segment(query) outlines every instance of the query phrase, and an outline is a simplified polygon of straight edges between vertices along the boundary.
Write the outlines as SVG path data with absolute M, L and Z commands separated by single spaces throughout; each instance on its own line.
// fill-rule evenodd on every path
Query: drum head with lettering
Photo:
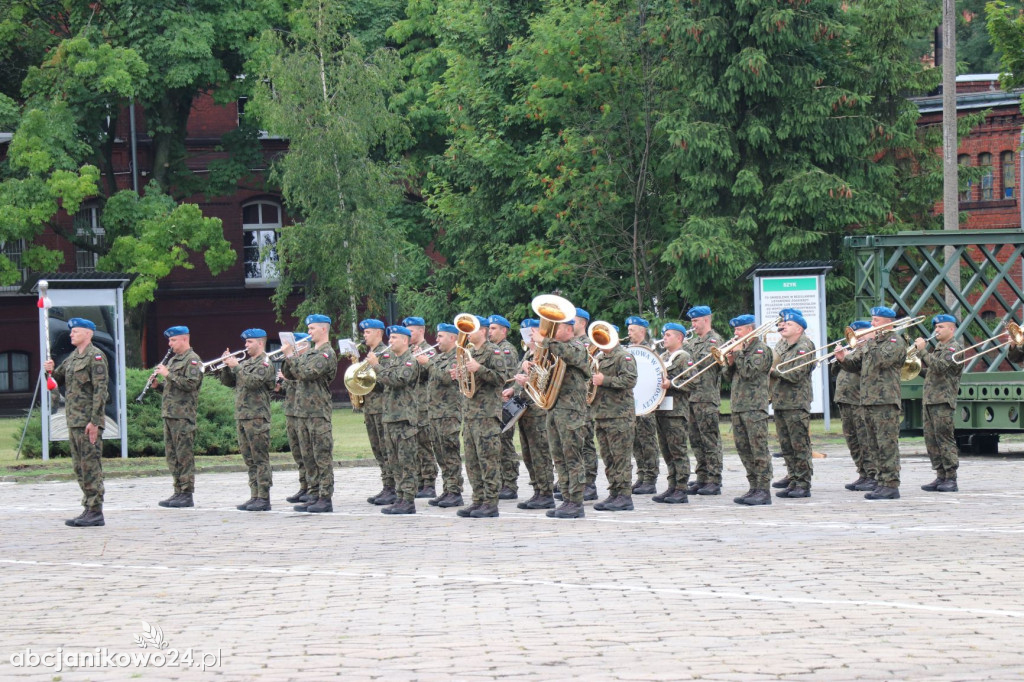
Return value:
M 666 395 L 666 389 L 662 388 L 662 383 L 666 376 L 666 368 L 660 357 L 652 350 L 643 346 L 635 345 L 630 345 L 626 349 L 633 357 L 636 364 L 638 375 L 637 382 L 633 390 L 635 406 L 635 411 L 638 416 L 647 414 L 657 409 Z

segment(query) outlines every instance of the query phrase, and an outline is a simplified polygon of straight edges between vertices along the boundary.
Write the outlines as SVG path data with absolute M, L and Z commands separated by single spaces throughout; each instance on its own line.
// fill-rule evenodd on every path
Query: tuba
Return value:
M 559 358 L 552 357 L 547 349 L 538 346 L 535 352 L 534 358 L 524 390 L 537 406 L 545 410 L 551 409 L 557 399 L 566 368 L 564 362 Z M 566 299 L 555 295 L 542 295 L 534 298 L 531 305 L 540 320 L 540 327 L 538 331 L 542 337 L 553 338 L 557 325 L 574 319 L 576 314 L 575 306 Z
M 618 334 L 610 323 L 598 320 L 591 324 L 587 332 L 590 343 L 588 350 L 590 354 L 591 374 L 599 373 L 599 354 L 610 350 L 619 344 Z M 597 386 L 591 383 L 588 389 L 586 400 L 588 405 L 592 404 L 597 394 Z
M 469 313 L 459 313 L 454 320 L 454 324 L 459 331 L 455 351 L 455 359 L 456 375 L 458 380 L 460 392 L 468 398 L 472 398 L 476 393 L 475 375 L 469 371 L 466 365 L 468 360 L 471 356 L 470 349 L 474 346 L 469 341 L 469 335 L 479 330 L 480 323 L 476 316 Z

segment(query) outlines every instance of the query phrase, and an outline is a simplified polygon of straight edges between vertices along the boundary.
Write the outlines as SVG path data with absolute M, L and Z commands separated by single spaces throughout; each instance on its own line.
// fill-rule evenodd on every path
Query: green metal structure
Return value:
M 892 235 L 862 235 L 845 237 L 845 246 L 852 251 L 856 262 L 855 297 L 858 317 L 867 315 L 871 307 L 882 304 L 895 308 L 901 317 L 950 313 L 959 319 L 958 338 L 965 347 L 997 335 L 1007 321 L 1021 322 L 1024 293 L 1021 271 L 1021 254 L 1024 249 L 1024 230 L 965 230 L 961 231 L 906 232 Z M 962 450 L 978 453 L 996 453 L 1000 434 L 1024 431 L 1020 415 L 1024 409 L 1024 370 L 1006 360 L 1008 346 L 998 351 L 976 355 L 968 361 L 959 391 L 956 419 L 957 437 Z M 902 384 L 904 419 L 900 431 L 906 435 L 922 435 L 922 378 Z M 909 339 L 931 335 L 930 321 L 904 334 Z

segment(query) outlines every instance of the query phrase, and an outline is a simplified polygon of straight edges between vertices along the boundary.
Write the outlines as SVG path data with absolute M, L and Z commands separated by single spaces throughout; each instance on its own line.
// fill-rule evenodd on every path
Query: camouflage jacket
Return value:
M 714 367 L 704 372 L 686 387 L 690 390 L 689 403 L 710 403 L 719 406 L 721 398 L 721 367 L 714 362 Z M 689 341 L 685 342 L 683 348 L 690 353 L 691 361 L 696 364 L 709 355 L 712 346 L 722 346 L 722 339 L 716 331 L 712 329 L 703 337 L 698 337 L 695 333 Z M 710 359 L 702 364 L 701 368 L 705 368 Z
M 384 410 L 384 387 L 378 382 L 370 393 L 363 396 L 363 413 L 367 415 L 373 415 L 382 414 Z M 386 352 L 379 356 L 380 363 L 374 371 L 379 375 L 380 369 L 389 364 L 391 356 L 390 352 Z M 383 349 L 386 345 L 378 344 L 377 349 Z M 367 353 L 372 352 L 368 350 Z
M 463 419 L 478 418 L 500 418 L 503 404 L 501 393 L 511 373 L 500 349 L 489 341 L 485 341 L 480 348 L 471 349 L 471 355 L 481 366 L 475 374 L 476 391 L 473 397 L 463 400 Z
M 633 389 L 636 384 L 638 373 L 633 356 L 620 345 L 608 351 L 599 353 L 599 371 L 604 376 L 603 383 L 597 387 L 596 396 L 592 405 L 592 412 L 595 419 L 627 418 L 635 418 L 635 409 Z
M 415 398 L 419 414 L 419 423 L 422 424 L 428 419 L 429 405 L 429 375 L 425 366 L 420 365 L 421 371 L 419 375 L 417 383 L 414 389 Z M 410 345 L 410 352 L 415 355 L 418 352 L 428 354 L 432 354 L 436 352 L 425 339 L 418 344 L 414 345 Z M 414 356 L 413 361 L 419 365 Z
M 560 342 L 545 338 L 541 342 L 541 347 L 547 349 L 551 357 L 561 359 L 565 364 L 565 371 L 561 387 L 554 404 L 551 408 L 550 412 L 565 411 L 587 413 L 586 397 L 591 374 L 589 353 L 578 337 L 566 342 Z
M 834 400 L 837 404 L 860 405 L 860 391 L 861 381 L 860 374 L 848 371 L 842 368 L 839 362 L 832 363 L 832 370 L 835 374 L 835 393 Z M 857 348 L 850 352 L 851 355 L 861 352 L 863 344 L 858 344 Z
M 220 373 L 221 384 L 230 387 L 236 387 L 235 404 L 236 420 L 257 419 L 270 419 L 270 396 L 275 384 L 276 371 L 264 352 L 258 356 L 247 358 L 233 368 L 225 367 Z
M 80 353 L 75 348 L 51 374 L 58 384 L 65 386 L 66 416 L 68 428 L 82 428 L 91 423 L 102 430 L 105 424 L 105 406 L 107 401 L 109 374 L 106 358 L 96 346 L 90 343 Z
M 767 414 L 769 398 L 769 376 L 773 359 L 772 352 L 760 337 L 753 339 L 746 348 L 735 353 L 733 363 L 726 366 L 725 375 L 732 380 L 731 401 L 731 412 L 736 413 L 762 411 Z
M 281 394 L 283 394 L 283 410 L 286 417 L 302 417 L 302 410 L 297 406 L 296 397 L 297 393 L 296 388 L 298 382 L 294 380 L 284 379 L 279 382 L 281 387 Z
M 455 358 L 455 352 L 454 348 L 446 352 L 439 353 L 430 358 L 423 371 L 428 377 L 428 418 L 433 419 L 448 417 L 461 418 L 463 396 L 460 392 L 458 382 L 451 378 L 450 369 L 454 366 Z
M 863 341 L 857 346 L 864 348 L 860 352 L 846 357 L 841 364 L 844 370 L 859 372 L 861 379 L 861 405 L 901 405 L 901 391 L 899 371 L 905 361 L 906 345 L 901 335 L 891 332 L 879 332 L 875 339 Z
M 383 422 L 390 423 L 405 421 L 417 425 L 419 412 L 416 389 L 421 372 L 420 366 L 412 356 L 412 351 L 408 350 L 401 355 L 391 357 L 387 366 L 377 370 L 377 382 L 385 387 L 385 401 L 383 415 Z
M 1016 364 L 1024 363 L 1024 346 L 1013 346 L 1011 345 L 1008 350 L 1007 359 L 1009 361 Z
M 665 416 L 684 417 L 689 418 L 689 401 L 690 389 L 696 382 L 679 389 L 670 386 L 666 391 L 666 399 L 672 397 L 672 410 L 658 410 L 657 413 Z M 661 356 L 666 366 L 666 378 L 670 381 L 692 365 L 691 356 L 688 350 L 682 349 L 674 353 L 666 351 Z
M 295 402 L 298 412 L 297 416 L 308 418 L 320 418 L 330 420 L 333 407 L 330 386 L 338 372 L 338 358 L 330 343 L 326 342 L 302 354 L 297 354 L 285 359 L 282 365 L 282 372 L 287 379 L 298 381 L 295 387 Z
M 203 360 L 190 348 L 180 355 L 172 355 L 166 366 L 169 373 L 157 388 L 163 392 L 161 414 L 165 418 L 185 419 L 195 424 L 198 404 L 198 396 L 204 375 L 201 368 Z
M 924 377 L 923 394 L 923 405 L 945 404 L 955 408 L 964 365 L 954 362 L 952 356 L 963 348 L 955 339 L 931 350 L 925 350 L 920 355 L 922 366 L 921 373 Z
M 542 420 L 546 419 L 547 411 L 542 409 L 533 402 L 526 393 L 525 387 L 515 383 L 514 385 L 514 394 L 528 403 L 525 411 L 520 419 L 538 419 Z M 534 356 L 533 351 L 528 350 L 524 355 L 523 360 L 528 360 L 532 362 Z M 513 375 L 522 373 L 521 364 L 515 368 Z
M 772 384 L 770 397 L 774 409 L 795 409 L 810 410 L 813 395 L 811 375 L 815 366 L 810 363 L 799 369 L 782 374 L 776 368 L 771 371 Z M 794 360 L 793 365 L 810 359 L 815 353 L 816 346 L 806 334 L 802 334 L 792 346 L 784 339 L 780 339 L 773 352 L 773 360 L 775 368 L 788 360 Z

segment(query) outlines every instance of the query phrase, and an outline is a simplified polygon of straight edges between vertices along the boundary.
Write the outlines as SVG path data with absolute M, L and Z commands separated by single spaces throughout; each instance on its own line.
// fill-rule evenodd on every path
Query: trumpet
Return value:
M 267 354 L 267 360 L 276 361 L 279 357 L 283 355 L 284 347 L 282 347 L 268 353 Z M 308 340 L 297 341 L 295 345 L 295 352 L 302 352 L 306 350 L 311 346 Z
M 471 355 L 470 350 L 474 346 L 469 340 L 469 335 L 480 329 L 480 324 L 476 316 L 469 313 L 460 313 L 454 319 L 454 324 L 459 331 L 456 343 L 455 368 L 460 392 L 469 399 L 475 395 L 476 390 L 475 375 L 468 370 L 467 363 Z
M 992 347 L 976 353 L 976 355 L 984 354 L 1001 348 L 1008 345 L 1019 346 L 1024 345 L 1024 331 L 1016 322 L 1008 321 L 1005 325 L 1004 331 L 980 342 L 963 349 L 953 354 L 952 360 L 961 366 L 969 360 L 966 356 L 967 351 L 969 351 L 999 338 L 1004 333 L 1009 335 L 1009 340 Z
M 152 373 L 147 380 L 143 389 L 135 400 L 138 403 L 142 403 L 146 394 L 150 388 L 153 380 L 156 376 L 158 367 L 165 364 L 173 353 L 173 350 L 168 349 L 167 353 L 154 369 Z
M 426 354 L 430 357 L 434 356 L 436 353 L 435 349 L 440 345 L 436 343 L 424 349 L 419 349 L 411 355 L 414 359 L 424 354 Z
M 592 323 L 588 329 L 587 333 L 590 343 L 588 350 L 590 356 L 591 374 L 599 373 L 599 355 L 616 347 L 619 343 L 618 334 L 610 323 L 598 320 Z M 591 383 L 588 388 L 586 399 L 588 405 L 592 404 L 597 394 L 597 386 Z
M 236 357 L 241 361 L 247 353 L 246 349 L 242 349 L 229 354 L 204 363 L 200 367 L 201 371 L 204 373 L 208 371 L 214 373 L 222 371 L 227 366 L 225 360 L 231 357 Z
M 727 356 L 753 339 L 766 334 L 777 327 L 782 318 L 780 317 L 773 321 L 763 323 L 758 327 L 741 337 L 734 337 L 720 347 L 711 347 L 709 354 L 674 377 L 671 381 L 672 386 L 677 390 L 681 389 L 693 381 L 702 374 L 716 366 L 725 366 L 728 362 Z
M 374 388 L 376 384 L 376 373 L 372 366 L 365 360 L 351 364 L 347 369 L 343 377 L 343 382 L 351 396 L 362 396 L 371 392 Z M 392 346 L 388 345 L 377 350 L 371 351 L 374 355 L 380 355 L 389 351 Z

